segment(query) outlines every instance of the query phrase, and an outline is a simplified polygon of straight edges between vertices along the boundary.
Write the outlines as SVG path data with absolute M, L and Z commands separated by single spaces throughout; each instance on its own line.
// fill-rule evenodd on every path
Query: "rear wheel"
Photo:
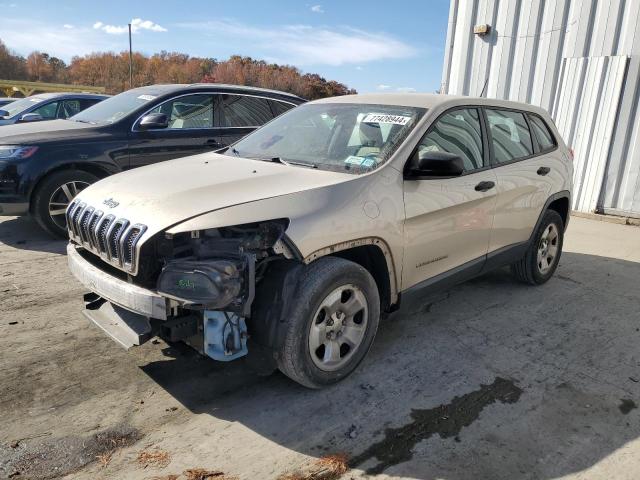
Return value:
M 515 277 L 524 282 L 534 285 L 542 284 L 549 280 L 554 273 L 558 265 L 562 251 L 563 241 L 564 224 L 561 216 L 555 210 L 547 210 L 544 215 L 542 221 L 534 234 L 534 238 L 526 253 L 522 259 L 512 265 L 511 269 Z
M 307 387 L 318 388 L 335 383 L 352 373 L 368 352 L 376 333 L 380 315 L 380 302 L 378 290 L 374 280 L 368 271 L 356 263 L 336 257 L 325 257 L 309 265 L 300 282 L 297 292 L 297 304 L 292 310 L 283 345 L 277 355 L 280 370 L 295 381 Z
M 33 196 L 32 211 L 36 220 L 41 227 L 49 233 L 57 237 L 66 238 L 67 234 L 66 217 L 65 213 L 68 206 L 76 195 L 91 184 L 98 180 L 96 176 L 84 171 L 76 170 L 66 170 L 51 174 L 44 179 Z

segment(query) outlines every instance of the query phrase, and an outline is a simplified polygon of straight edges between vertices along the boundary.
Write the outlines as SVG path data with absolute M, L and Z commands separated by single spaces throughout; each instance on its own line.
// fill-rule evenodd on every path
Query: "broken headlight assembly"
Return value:
M 162 271 L 158 280 L 157 288 L 158 292 L 166 296 L 183 302 L 187 304 L 196 304 L 211 309 L 221 308 L 230 304 L 241 292 L 243 284 L 243 273 L 246 262 L 223 259 L 200 260 L 180 260 L 169 262 Z
M 185 308 L 192 309 L 234 311 L 248 317 L 255 290 L 256 273 L 275 253 L 274 245 L 281 240 L 288 225 L 288 220 L 281 219 L 184 233 L 180 241 L 168 235 L 169 244 L 164 246 L 171 250 L 163 253 L 165 262 L 157 282 L 157 293 L 181 302 Z

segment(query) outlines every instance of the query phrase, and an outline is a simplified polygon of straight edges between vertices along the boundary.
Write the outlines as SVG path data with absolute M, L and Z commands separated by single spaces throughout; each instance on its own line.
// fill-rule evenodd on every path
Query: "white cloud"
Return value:
M 311 7 L 311 11 L 315 13 L 324 13 L 324 9 L 323 9 L 322 5 L 314 5 Z
M 399 87 L 395 89 L 397 92 L 406 93 L 413 93 L 417 91 L 415 88 L 411 87 Z
M 363 67 L 361 66 L 356 66 L 356 70 L 361 71 L 363 70 Z
M 263 58 L 270 58 L 280 63 L 291 63 L 297 65 L 315 65 L 322 64 L 336 66 L 347 64 L 359 64 L 379 60 L 411 57 L 417 53 L 413 47 L 384 33 L 373 33 L 349 27 L 336 28 L 322 27 L 314 27 L 306 25 L 293 25 L 275 26 L 270 28 L 253 26 L 229 20 L 220 20 L 205 22 L 176 24 L 181 28 L 186 28 L 200 31 L 202 43 L 206 43 L 206 38 L 210 37 L 212 45 L 218 46 L 225 43 L 234 45 L 237 52 L 241 52 L 243 48 L 252 49 L 258 48 Z
M 69 24 L 65 24 L 64 23 L 63 28 L 68 29 L 73 29 L 74 27 L 73 25 Z
M 131 20 L 131 29 L 132 33 L 136 33 L 141 30 L 145 30 L 157 32 L 166 32 L 167 29 L 149 20 L 143 20 L 139 18 L 135 18 Z M 109 34 L 123 34 L 128 32 L 128 25 L 109 25 L 99 21 L 93 24 L 93 29 L 101 30 Z
M 377 89 L 383 91 L 388 90 L 392 87 L 389 85 L 383 84 L 379 84 L 377 87 Z
M 129 48 L 125 40 L 105 35 L 89 26 L 75 26 L 71 29 L 61 28 L 59 24 L 53 23 L 45 23 L 36 19 L 20 18 L 2 18 L 2 40 L 9 49 L 25 56 L 34 51 L 44 51 L 49 54 L 68 61 L 75 55 L 82 55 L 98 51 L 120 51 Z

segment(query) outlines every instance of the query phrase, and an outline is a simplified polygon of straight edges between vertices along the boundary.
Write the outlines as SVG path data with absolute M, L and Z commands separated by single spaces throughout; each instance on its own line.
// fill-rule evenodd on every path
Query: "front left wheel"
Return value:
M 374 339 L 378 326 L 380 314 L 380 301 L 378 289 L 372 276 L 365 268 L 353 262 L 338 257 L 324 257 L 307 266 L 298 286 L 296 297 L 296 305 L 292 308 L 283 344 L 277 353 L 278 366 L 282 372 L 298 383 L 310 388 L 319 388 L 338 382 L 353 372 L 366 355 Z
M 36 220 L 43 229 L 54 236 L 61 238 L 67 238 L 66 209 L 76 195 L 85 188 L 97 181 L 98 177 L 82 170 L 64 170 L 48 175 L 42 182 L 33 196 L 31 209 Z

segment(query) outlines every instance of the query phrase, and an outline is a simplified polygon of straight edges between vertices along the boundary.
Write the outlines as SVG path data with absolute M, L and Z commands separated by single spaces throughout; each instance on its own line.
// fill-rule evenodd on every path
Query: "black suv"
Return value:
M 77 193 L 100 178 L 131 168 L 226 147 L 280 114 L 304 102 L 302 98 L 282 92 L 248 87 L 213 84 L 157 85 L 129 90 L 106 100 L 66 120 L 10 125 L 0 128 L 0 216 L 32 214 L 44 229 L 57 236 L 66 236 L 65 209 Z

